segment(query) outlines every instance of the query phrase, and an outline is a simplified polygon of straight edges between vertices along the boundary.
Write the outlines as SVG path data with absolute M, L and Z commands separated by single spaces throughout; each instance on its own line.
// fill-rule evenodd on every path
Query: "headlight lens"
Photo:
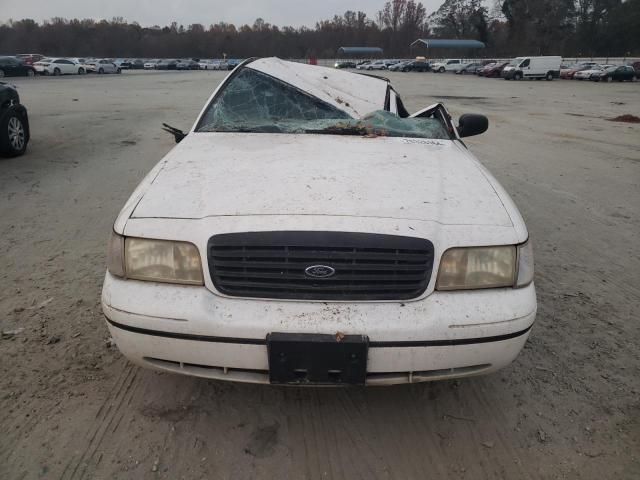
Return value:
M 182 242 L 136 238 L 125 238 L 125 270 L 127 278 L 150 281 L 196 285 L 203 285 L 203 277 L 200 256 L 196 246 L 190 243 Z
M 448 250 L 443 254 L 440 264 L 436 286 L 437 290 L 481 289 L 514 286 L 516 265 L 516 246 L 499 246 L 491 247 L 454 248 Z
M 534 276 L 534 265 L 533 250 L 531 242 L 529 241 L 522 245 L 518 246 L 518 265 L 516 287 L 523 287 L 530 284 L 533 280 Z

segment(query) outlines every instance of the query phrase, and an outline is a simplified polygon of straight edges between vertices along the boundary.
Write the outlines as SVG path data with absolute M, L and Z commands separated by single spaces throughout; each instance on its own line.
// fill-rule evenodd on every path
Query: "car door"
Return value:
M 60 70 L 61 74 L 70 74 L 77 73 L 75 70 L 75 64 L 72 62 L 68 60 L 64 59 L 59 59 L 54 62 L 56 66 Z

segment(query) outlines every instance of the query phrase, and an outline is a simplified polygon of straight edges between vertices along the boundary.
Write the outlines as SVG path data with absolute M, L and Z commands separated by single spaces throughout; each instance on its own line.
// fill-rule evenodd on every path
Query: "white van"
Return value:
M 540 79 L 544 78 L 549 81 L 559 77 L 560 73 L 560 68 L 562 57 L 558 56 L 541 56 L 537 57 L 518 57 L 512 60 L 502 71 L 502 77 L 508 80 L 512 79 L 517 80 L 524 78 L 533 78 Z

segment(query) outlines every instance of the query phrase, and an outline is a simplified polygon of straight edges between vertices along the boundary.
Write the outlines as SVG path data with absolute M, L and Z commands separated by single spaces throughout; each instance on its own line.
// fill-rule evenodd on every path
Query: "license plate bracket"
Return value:
M 368 347 L 369 342 L 368 337 L 361 335 L 304 334 L 290 333 L 276 333 L 267 334 L 267 342 L 269 365 L 269 375 L 271 384 L 318 385 L 364 385 L 366 381 L 366 374 Z

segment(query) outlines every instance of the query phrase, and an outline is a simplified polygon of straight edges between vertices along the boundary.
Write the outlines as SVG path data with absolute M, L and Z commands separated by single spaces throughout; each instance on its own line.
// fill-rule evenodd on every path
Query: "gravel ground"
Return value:
M 606 120 L 624 114 L 640 115 L 640 83 L 518 82 L 434 74 L 389 74 L 411 112 L 441 99 L 455 116 L 468 111 L 487 114 L 492 125 L 485 135 L 468 140 L 473 151 L 513 196 L 528 224 L 535 248 L 540 315 L 528 343 L 516 362 L 497 374 L 464 380 L 370 389 L 304 389 L 232 384 L 157 373 L 131 366 L 109 342 L 99 305 L 107 237 L 114 218 L 139 180 L 173 145 L 173 139 L 159 129 L 162 121 L 187 129 L 222 76 L 221 72 L 128 72 L 119 76 L 16 79 L 23 102 L 29 109 L 33 137 L 26 157 L 0 160 L 0 256 L 0 398 L 0 479 L 286 478 L 305 479 L 537 478 L 640 479 L 640 326 L 637 313 L 640 307 L 640 125 Z

